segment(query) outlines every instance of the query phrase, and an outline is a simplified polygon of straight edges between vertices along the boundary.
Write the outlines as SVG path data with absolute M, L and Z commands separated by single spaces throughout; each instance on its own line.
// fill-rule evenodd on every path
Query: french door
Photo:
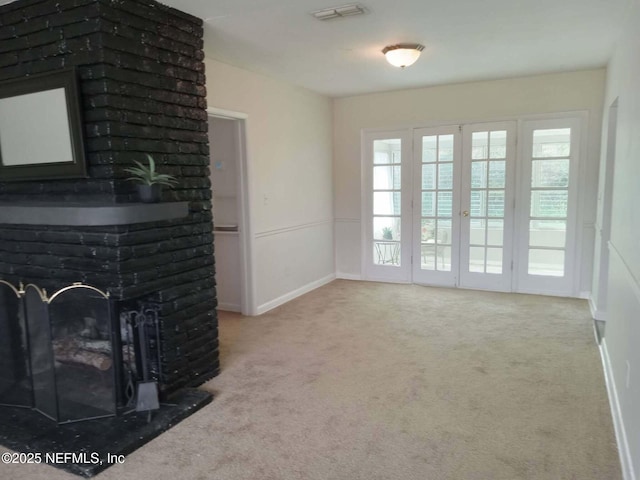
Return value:
M 419 207 L 414 209 L 414 243 L 413 282 L 418 283 L 509 291 L 511 287 L 512 240 L 513 222 L 513 190 L 515 167 L 515 122 L 503 122 L 414 130 L 414 204 Z
M 523 140 L 520 152 L 516 149 L 517 121 L 483 123 L 371 133 L 364 135 L 363 191 L 367 192 L 364 205 L 363 237 L 365 241 L 363 252 L 364 277 L 369 279 L 503 291 L 520 291 L 567 294 L 572 280 L 571 247 L 574 241 L 573 219 L 575 214 L 579 126 L 579 119 L 522 121 L 519 133 Z M 516 196 L 516 183 L 521 187 Z

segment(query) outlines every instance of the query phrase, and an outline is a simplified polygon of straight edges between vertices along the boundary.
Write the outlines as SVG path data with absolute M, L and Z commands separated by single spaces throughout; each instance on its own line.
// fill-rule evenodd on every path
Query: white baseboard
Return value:
M 600 346 L 600 350 L 606 384 L 613 421 L 617 444 L 622 468 L 623 480 L 637 480 L 634 472 L 632 459 L 628 443 L 618 398 L 616 387 L 606 343 L 606 338 L 603 338 Z
M 256 310 L 256 315 L 260 315 L 300 296 L 335 280 L 336 275 L 332 273 L 320 279 L 305 285 L 275 299 L 258 306 Z
M 353 280 L 362 280 L 362 279 L 361 275 L 357 274 L 350 274 L 338 272 L 336 272 L 336 278 L 338 279 Z
M 241 308 L 240 304 L 237 304 L 225 302 L 218 302 L 218 304 L 217 309 L 220 310 L 234 312 L 241 312 Z
M 595 320 L 604 321 L 606 321 L 606 312 L 600 311 L 595 304 L 592 297 L 590 296 L 589 295 L 588 302 L 592 318 Z
M 578 298 L 585 299 L 590 299 L 591 297 L 591 292 L 589 291 L 582 291 L 578 293 Z

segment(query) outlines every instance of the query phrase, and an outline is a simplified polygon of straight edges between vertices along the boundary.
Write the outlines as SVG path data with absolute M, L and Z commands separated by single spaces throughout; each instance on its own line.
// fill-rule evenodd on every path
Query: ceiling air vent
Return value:
M 328 8 L 312 12 L 312 15 L 317 19 L 322 21 L 327 20 L 350 16 L 356 15 L 360 15 L 366 13 L 366 11 L 362 5 L 356 4 L 350 4 L 337 7 Z

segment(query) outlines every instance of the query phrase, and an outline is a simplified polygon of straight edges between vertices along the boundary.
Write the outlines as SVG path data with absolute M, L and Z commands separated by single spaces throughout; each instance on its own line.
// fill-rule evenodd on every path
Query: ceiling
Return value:
M 309 12 L 348 3 L 347 0 L 163 0 L 166 4 L 205 19 L 205 52 L 208 57 L 284 80 L 330 96 L 340 96 L 415 87 L 600 67 L 606 65 L 614 46 L 628 0 L 360 0 L 367 11 L 365 15 L 325 21 L 316 20 Z M 382 47 L 401 42 L 423 43 L 426 47 L 417 63 L 403 70 L 389 66 L 381 53 Z
M 607 65 L 629 0 L 364 0 L 358 2 L 368 11 L 365 15 L 325 21 L 317 21 L 309 12 L 350 2 L 342 0 L 162 0 L 167 4 L 205 19 L 205 52 L 208 57 L 284 80 L 330 96 L 340 96 L 415 87 L 600 67 Z M 423 43 L 426 47 L 417 63 L 403 70 L 389 66 L 381 53 L 382 47 L 401 42 Z

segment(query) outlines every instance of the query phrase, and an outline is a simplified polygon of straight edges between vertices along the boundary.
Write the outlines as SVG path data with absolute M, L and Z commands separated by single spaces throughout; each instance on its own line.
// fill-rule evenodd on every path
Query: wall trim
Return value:
M 336 272 L 336 279 L 340 279 L 349 280 L 359 281 L 363 279 L 362 278 L 360 274 L 353 274 L 338 272 Z
M 287 293 L 277 298 L 264 303 L 264 304 L 258 306 L 256 310 L 256 315 L 260 315 L 265 313 L 304 294 L 316 289 L 333 281 L 337 276 L 333 273 L 326 276 Z
M 597 306 L 591 294 L 588 298 L 588 302 L 590 310 L 591 315 L 594 320 L 602 321 L 606 322 L 606 312 L 598 310 Z
M 213 116 L 231 119 L 248 119 L 249 115 L 245 113 L 213 107 L 208 107 L 206 110 L 208 114 Z
M 256 233 L 254 238 L 261 238 L 290 232 L 300 230 L 306 229 L 329 224 L 333 224 L 333 218 L 324 220 L 291 226 L 274 229 Z
M 225 311 L 236 312 L 240 313 L 241 312 L 241 308 L 239 304 L 224 302 L 219 302 L 217 308 L 215 309 Z
M 616 439 L 621 465 L 623 480 L 636 480 L 635 474 L 633 468 L 633 464 L 623 420 L 616 388 L 615 381 L 606 344 L 606 338 L 603 338 L 599 348 L 604 372 L 606 386 L 608 394 Z

